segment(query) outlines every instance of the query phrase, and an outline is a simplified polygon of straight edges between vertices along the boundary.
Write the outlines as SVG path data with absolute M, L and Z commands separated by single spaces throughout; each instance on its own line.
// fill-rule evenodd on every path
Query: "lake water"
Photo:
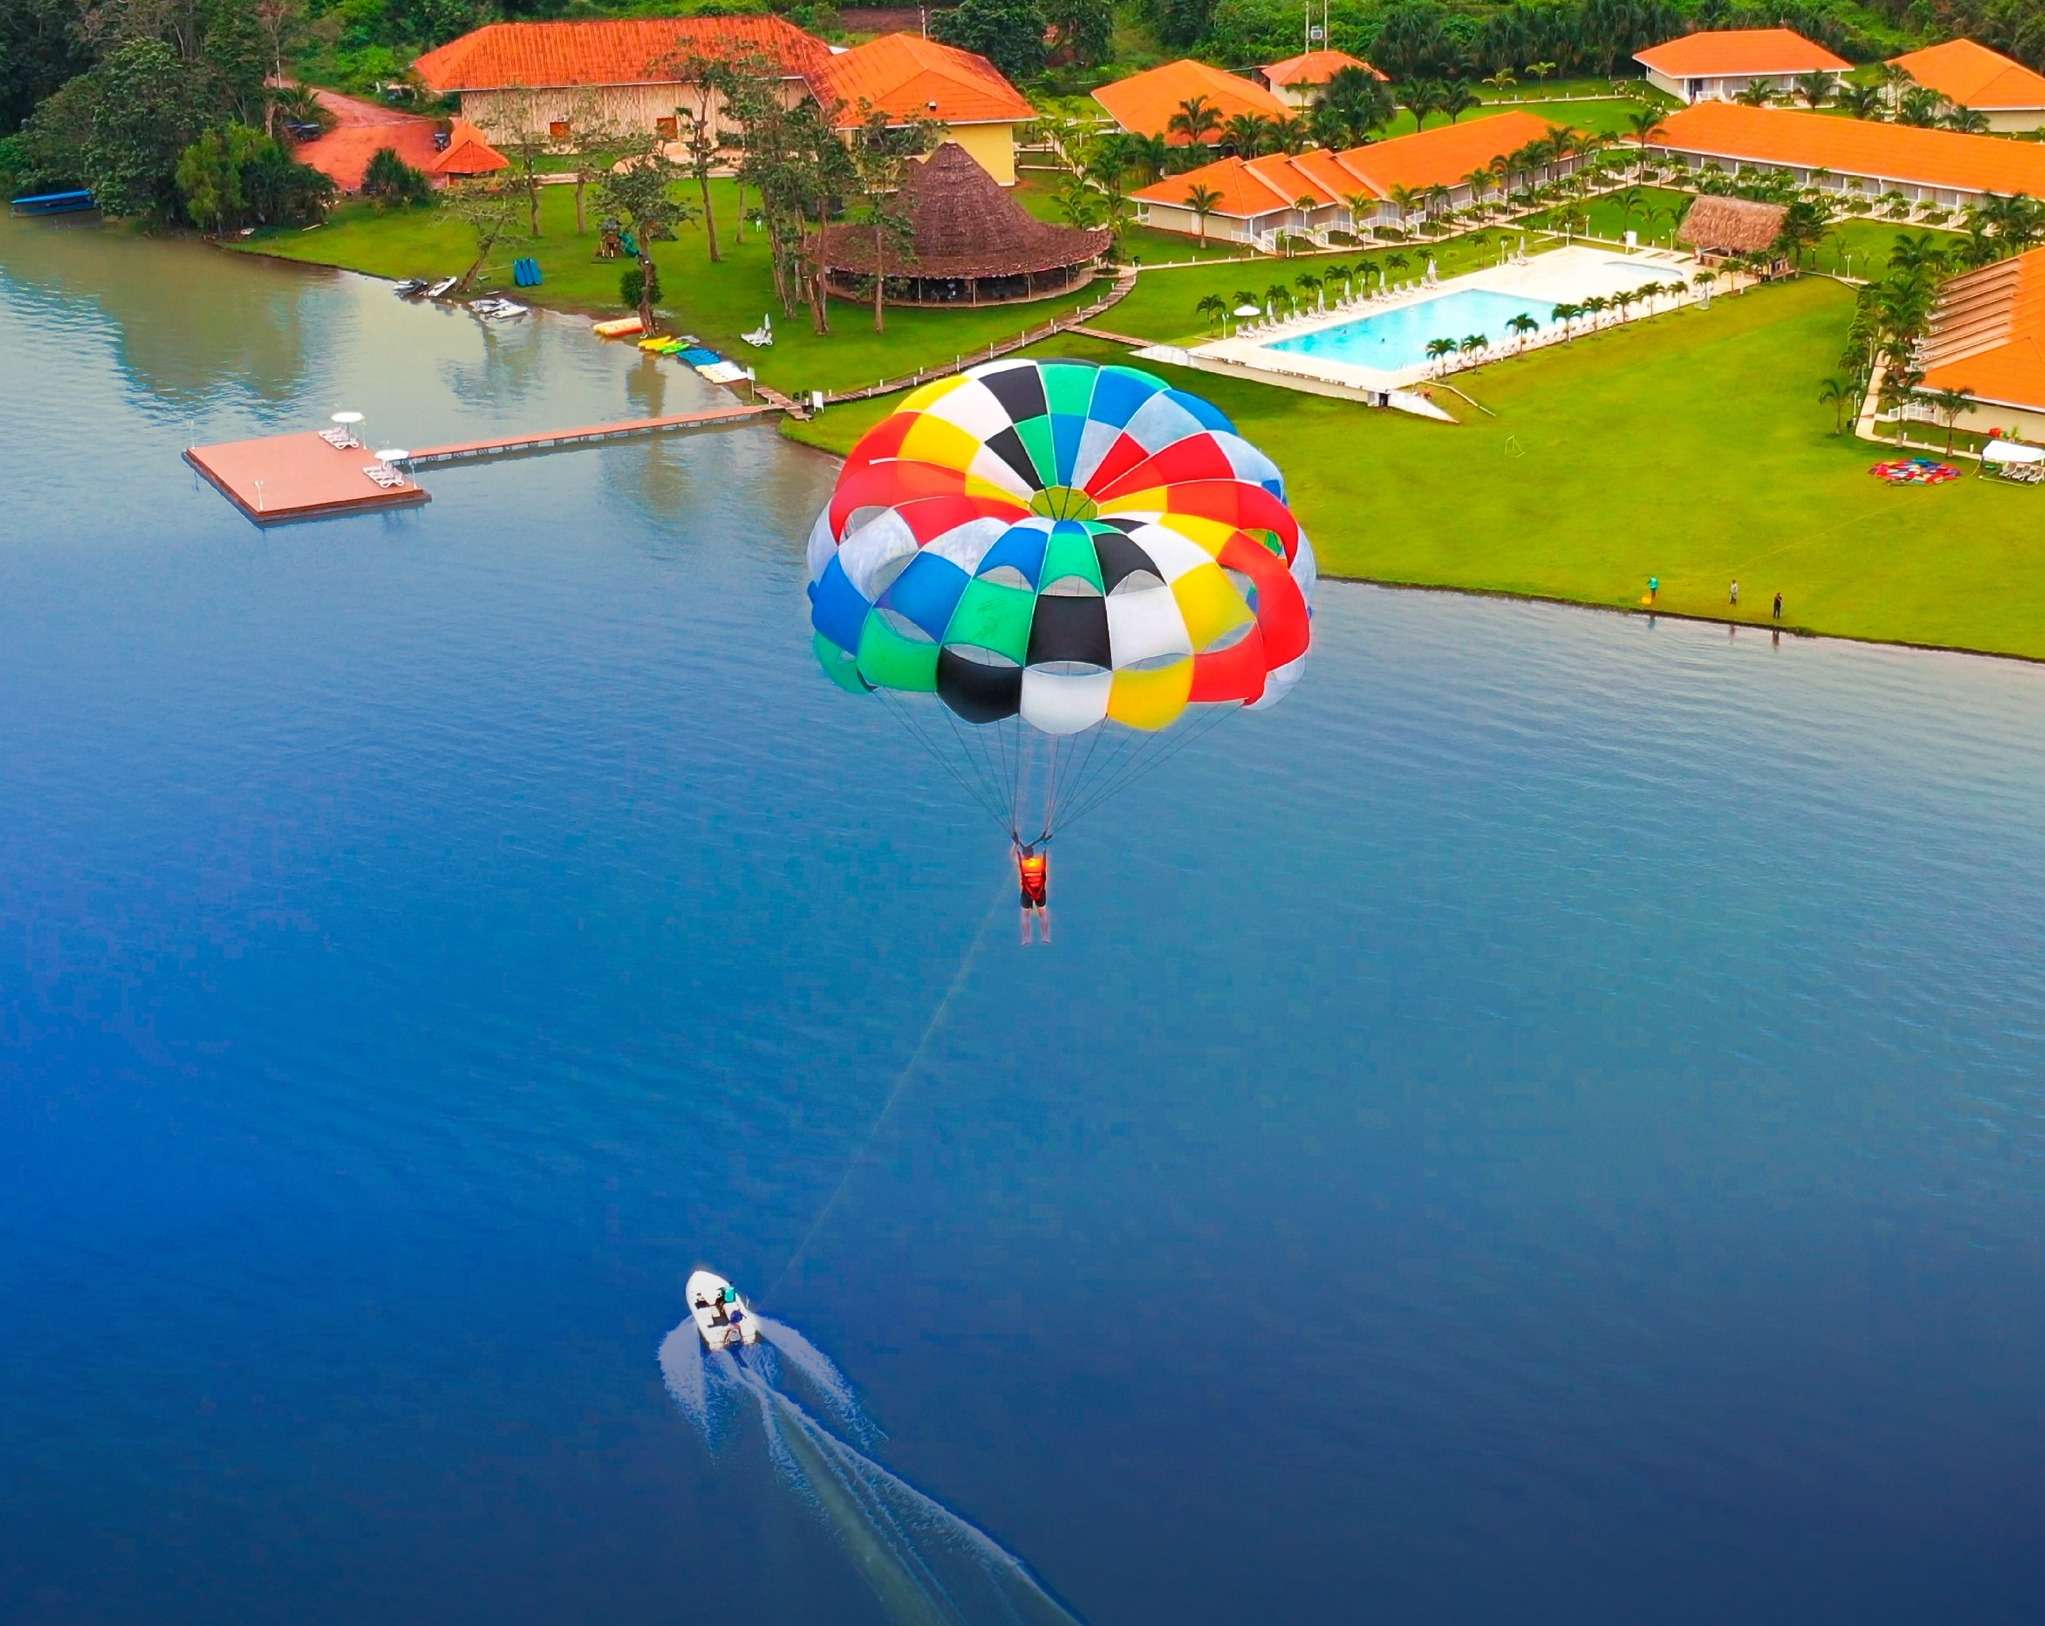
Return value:
M 685 408 L 704 387 L 551 319 L 502 328 L 396 302 L 375 285 L 133 242 L 76 223 L 0 224 L 0 346 L 11 456 L 0 573 L 0 1616 L 13 1623 L 429 1620 L 1029 1618 L 888 1582 L 944 1533 L 931 1507 L 862 1547 L 912 1493 L 816 1468 L 835 1449 L 727 1392 L 700 1423 L 662 1353 L 689 1269 L 711 1263 L 837 1363 L 869 1421 L 853 1444 L 1000 1543 L 1089 1621 L 2033 1622 L 2045 1580 L 2045 951 L 2045 673 L 2025 667 L 1539 607 L 1324 585 L 1312 669 L 1287 703 L 1204 737 L 1059 845 L 1056 947 L 1019 952 L 1006 854 L 888 713 L 832 689 L 809 654 L 800 545 L 832 467 L 756 428 L 428 473 L 425 509 L 259 533 L 178 462 L 186 440 L 298 426 L 346 405 L 398 443 Z

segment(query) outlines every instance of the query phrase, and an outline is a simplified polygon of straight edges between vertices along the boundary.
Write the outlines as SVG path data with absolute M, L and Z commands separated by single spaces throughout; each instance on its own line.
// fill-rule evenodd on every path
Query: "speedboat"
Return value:
M 397 283 L 392 290 L 396 296 L 402 298 L 412 298 L 424 293 L 429 285 L 425 278 L 408 278 Z
M 756 1318 L 729 1281 L 710 1271 L 698 1269 L 687 1279 L 685 1297 L 696 1325 L 708 1348 L 714 1350 L 735 1348 L 757 1343 L 760 1336 Z
M 469 302 L 469 310 L 494 320 L 515 319 L 527 315 L 527 307 L 501 297 L 487 296 Z
M 454 276 L 450 276 L 433 283 L 424 290 L 426 297 L 437 300 L 446 296 L 455 286 L 460 279 Z

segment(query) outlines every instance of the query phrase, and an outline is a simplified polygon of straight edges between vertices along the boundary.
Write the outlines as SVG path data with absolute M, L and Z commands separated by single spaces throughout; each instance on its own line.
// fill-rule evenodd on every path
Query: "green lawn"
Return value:
M 733 242 L 736 189 L 728 180 L 711 183 L 724 261 L 711 266 L 700 221 L 656 249 L 665 295 L 661 307 L 676 327 L 757 368 L 762 381 L 788 391 L 851 387 L 938 363 L 1033 327 L 1087 298 L 1084 294 L 979 310 L 887 309 L 885 334 L 875 335 L 868 306 L 833 301 L 831 334 L 814 335 L 804 312 L 785 318 L 775 300 L 764 235 L 750 230 L 742 244 Z M 341 206 L 321 230 L 258 233 L 240 248 L 394 278 L 459 272 L 473 256 L 472 238 L 463 224 L 431 209 L 381 214 L 363 204 Z M 590 190 L 587 235 L 574 235 L 573 188 L 561 186 L 543 190 L 541 239 L 502 240 L 474 291 L 505 290 L 523 300 L 568 310 L 620 315 L 619 281 L 625 262 L 594 260 L 599 209 Z M 538 259 L 546 280 L 537 291 L 512 287 L 512 261 L 526 254 Z M 738 339 L 772 311 L 778 340 L 770 350 L 753 351 Z
M 1277 456 L 1327 574 L 1636 607 L 1651 573 L 1660 576 L 1662 610 L 1723 617 L 1729 579 L 1742 581 L 1741 620 L 1766 623 L 1773 592 L 1786 595 L 1786 624 L 1812 631 L 2045 657 L 2045 493 L 1971 478 L 1938 488 L 1891 488 L 1866 475 L 1879 450 L 1832 431 L 1832 411 L 1815 400 L 1815 383 L 1832 369 L 1851 295 L 1825 279 L 1806 279 L 1632 324 L 1457 379 L 1496 414 L 1453 427 L 1227 378 L 1159 369 L 1228 411 L 1244 434 Z M 842 451 L 885 405 L 837 408 L 791 434 Z M 1121 353 L 1067 335 L 1044 351 L 1108 360 Z
M 1198 302 L 1209 293 L 1218 293 L 1233 305 L 1236 292 L 1252 293 L 1259 303 L 1271 283 L 1291 284 L 1302 271 L 1325 276 L 1331 264 L 1353 264 L 1367 260 L 1387 264 L 1393 280 L 1419 276 L 1432 256 L 1443 278 L 1497 262 L 1500 230 L 1492 227 L 1435 243 L 1415 242 L 1397 248 L 1299 256 L 1292 259 L 1266 258 L 1258 262 L 1142 272 L 1132 293 L 1100 319 L 1103 326 L 1136 337 L 1166 342 L 1191 342 L 1215 336 L 1197 310 Z M 1512 230 L 1509 238 L 1516 243 L 1520 234 Z

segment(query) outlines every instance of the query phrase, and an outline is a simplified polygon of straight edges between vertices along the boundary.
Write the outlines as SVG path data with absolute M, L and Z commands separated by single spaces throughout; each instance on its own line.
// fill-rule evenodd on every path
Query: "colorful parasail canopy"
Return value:
M 856 445 L 808 542 L 809 593 L 815 649 L 828 674 L 846 690 L 942 708 L 998 739 L 967 741 L 982 798 L 1014 834 L 1046 833 L 1102 786 L 1086 782 L 1098 754 L 1123 778 L 1146 756 L 1142 743 L 1192 712 L 1238 711 L 1275 702 L 1298 680 L 1309 644 L 1314 553 L 1286 503 L 1280 472 L 1210 404 L 1136 368 L 1008 359 L 919 388 Z

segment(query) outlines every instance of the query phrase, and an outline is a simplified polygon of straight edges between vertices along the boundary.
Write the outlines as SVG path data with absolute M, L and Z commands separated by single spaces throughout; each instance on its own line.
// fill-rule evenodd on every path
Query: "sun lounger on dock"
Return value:
M 404 475 L 389 465 L 381 462 L 363 466 L 363 473 L 374 483 L 386 489 L 394 489 L 402 486 L 406 483 Z
M 318 431 L 319 437 L 335 448 L 340 450 L 359 449 L 362 443 L 348 430 L 341 428 L 331 428 Z

